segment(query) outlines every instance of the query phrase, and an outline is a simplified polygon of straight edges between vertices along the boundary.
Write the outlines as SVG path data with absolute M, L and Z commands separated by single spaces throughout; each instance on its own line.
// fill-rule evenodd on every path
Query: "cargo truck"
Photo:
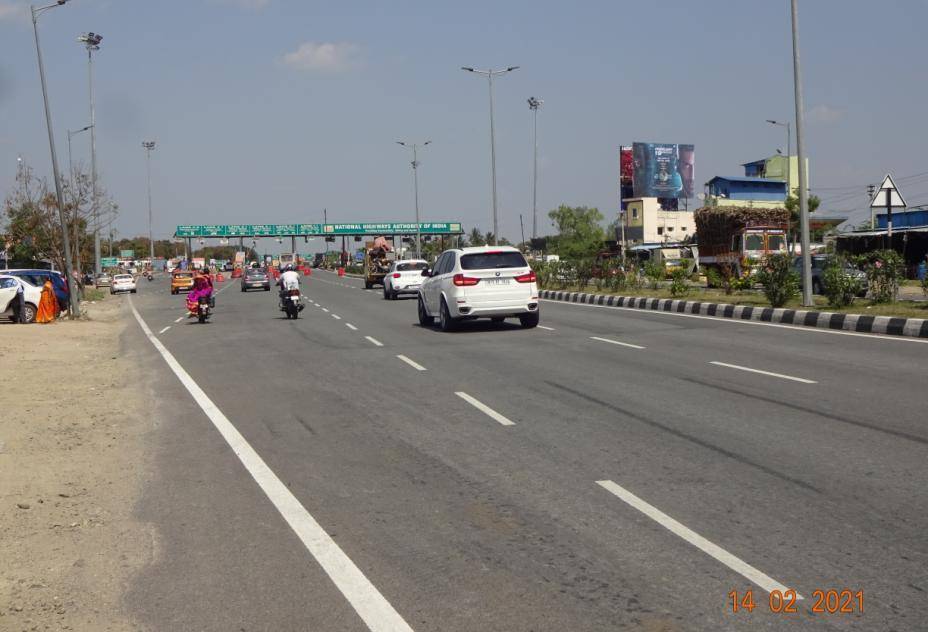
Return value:
M 697 235 L 699 265 L 707 271 L 714 269 L 723 276 L 743 277 L 755 272 L 768 255 L 787 252 L 786 240 L 789 212 L 783 207 L 769 208 L 722 206 L 700 208 L 694 212 Z

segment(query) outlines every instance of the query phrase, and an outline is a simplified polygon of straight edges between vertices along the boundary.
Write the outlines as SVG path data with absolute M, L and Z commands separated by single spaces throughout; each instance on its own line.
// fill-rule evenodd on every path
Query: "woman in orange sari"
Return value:
M 36 316 L 35 322 L 42 323 L 46 323 L 53 322 L 58 311 L 57 301 L 51 281 L 46 281 L 41 292 L 41 297 Z

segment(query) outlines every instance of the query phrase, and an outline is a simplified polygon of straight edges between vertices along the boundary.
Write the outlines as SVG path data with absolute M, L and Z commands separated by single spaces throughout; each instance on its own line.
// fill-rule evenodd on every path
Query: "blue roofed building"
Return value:
M 706 182 L 706 204 L 712 206 L 751 206 L 773 208 L 783 207 L 787 196 L 787 183 L 783 180 L 754 177 L 726 176 L 717 176 Z

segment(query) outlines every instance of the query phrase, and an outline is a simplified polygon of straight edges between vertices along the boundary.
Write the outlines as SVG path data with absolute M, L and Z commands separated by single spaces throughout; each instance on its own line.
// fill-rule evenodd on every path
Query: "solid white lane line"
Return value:
M 347 327 L 353 331 L 357 331 L 359 329 L 350 323 L 345 323 Z
M 815 333 L 873 338 L 883 340 L 928 344 L 927 339 L 880 334 L 873 334 L 785 324 L 736 319 L 712 316 L 625 307 L 579 303 L 572 303 L 550 299 L 539 299 L 553 305 L 558 305 L 613 310 L 622 310 L 642 314 L 701 319 L 738 325 L 748 325 L 781 328 L 798 332 Z
M 366 339 L 376 346 L 380 347 L 385 346 L 381 342 L 374 338 L 370 336 L 365 336 Z
M 541 325 L 537 325 L 538 328 L 541 329 L 551 331 L 555 331 L 555 329 L 551 327 Z
M 505 426 L 515 425 L 515 423 L 466 393 L 462 392 L 455 392 L 456 395 L 493 419 Z
M 642 346 L 618 341 L 599 337 L 591 336 L 590 339 L 598 341 L 626 347 L 630 348 L 639 349 L 645 349 L 646 347 Z
M 160 336 L 161 333 L 162 334 L 171 328 L 171 326 L 167 326 L 158 332 Z
M 341 320 L 341 317 L 336 314 L 332 314 L 332 317 L 337 320 Z
M 404 355 L 397 355 L 396 357 L 410 366 L 419 371 L 426 371 L 427 369 L 423 366 L 417 363 Z
M 370 630 L 377 632 L 413 632 L 411 628 L 402 617 L 303 506 L 223 413 L 199 386 L 168 350 L 154 335 L 133 305 L 130 296 L 130 305 L 137 321 L 148 338 L 179 380 L 204 412 L 258 485 L 319 564 L 352 606 Z
M 715 365 L 753 373 L 765 375 L 793 381 L 808 384 L 817 384 L 817 382 L 815 381 L 783 374 L 777 373 L 731 364 L 715 361 L 711 361 L 708 363 Z
M 184 316 L 182 316 L 178 318 L 173 322 L 177 323 L 181 322 L 184 318 Z
M 769 593 L 776 589 L 785 594 L 788 588 L 732 554 L 711 542 L 611 480 L 601 480 L 596 483 L 629 505 L 638 510 L 662 526 L 744 577 Z M 797 599 L 804 598 L 797 593 Z

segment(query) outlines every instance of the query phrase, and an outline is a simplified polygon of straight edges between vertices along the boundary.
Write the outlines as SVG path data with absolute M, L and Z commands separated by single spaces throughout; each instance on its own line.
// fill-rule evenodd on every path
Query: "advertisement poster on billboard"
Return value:
M 620 147 L 620 154 L 619 158 L 620 166 L 620 201 L 634 197 L 633 179 L 634 169 L 633 149 L 631 145 L 624 145 Z M 624 200 L 621 204 L 621 209 L 625 210 L 626 204 Z
M 694 192 L 694 146 L 683 144 L 645 143 L 637 142 L 632 145 L 631 175 L 635 197 L 651 197 L 675 199 L 692 197 Z

